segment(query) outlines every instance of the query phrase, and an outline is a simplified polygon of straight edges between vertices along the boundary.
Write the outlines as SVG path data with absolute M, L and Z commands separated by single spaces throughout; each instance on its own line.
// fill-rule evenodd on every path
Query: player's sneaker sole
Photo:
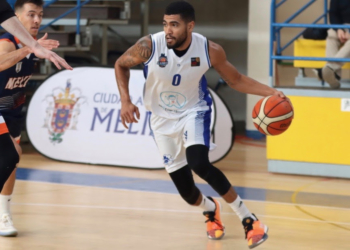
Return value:
M 256 243 L 249 246 L 247 246 L 251 249 L 252 249 L 258 246 L 267 240 L 268 238 L 267 231 L 268 233 L 268 228 L 265 224 L 264 227 L 264 235 L 261 240 Z
M 0 236 L 5 237 L 16 237 L 18 234 L 17 230 L 12 230 L 14 231 L 6 231 L 8 232 L 4 231 L 0 231 Z

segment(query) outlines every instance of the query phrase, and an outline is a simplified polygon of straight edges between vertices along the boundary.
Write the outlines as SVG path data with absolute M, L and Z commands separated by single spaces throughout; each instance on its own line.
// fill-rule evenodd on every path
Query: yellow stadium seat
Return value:
M 294 43 L 294 56 L 311 57 L 325 57 L 326 40 L 321 40 L 301 39 L 297 39 Z M 294 67 L 303 68 L 321 68 L 325 65 L 326 61 L 308 61 L 294 60 Z M 347 63 L 341 68 L 346 69 L 350 69 L 350 63 Z

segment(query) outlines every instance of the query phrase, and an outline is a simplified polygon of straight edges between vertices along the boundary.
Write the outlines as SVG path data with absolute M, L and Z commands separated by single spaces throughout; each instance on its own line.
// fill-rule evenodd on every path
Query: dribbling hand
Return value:
M 277 91 L 277 89 L 273 95 L 276 95 L 282 98 L 287 100 L 291 106 L 293 110 L 294 110 L 293 106 L 289 98 L 285 96 L 283 92 L 281 91 Z

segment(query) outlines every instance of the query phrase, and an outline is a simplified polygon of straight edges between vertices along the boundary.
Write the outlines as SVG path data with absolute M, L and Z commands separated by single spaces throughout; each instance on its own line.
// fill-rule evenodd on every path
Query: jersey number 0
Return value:
M 175 74 L 173 78 L 172 84 L 173 86 L 177 86 L 180 85 L 181 79 L 181 75 L 179 74 Z

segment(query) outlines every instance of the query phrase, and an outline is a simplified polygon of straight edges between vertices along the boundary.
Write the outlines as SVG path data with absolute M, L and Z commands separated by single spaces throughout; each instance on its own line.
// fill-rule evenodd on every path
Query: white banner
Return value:
M 144 107 L 142 98 L 145 79 L 141 70 L 131 70 L 129 89 L 133 103 L 138 106 L 141 116 L 138 123 L 129 125 L 129 130 L 123 127 L 120 117 L 120 95 L 115 81 L 114 68 L 82 67 L 69 71 L 62 71 L 48 78 L 38 89 L 32 98 L 28 108 L 27 117 L 27 133 L 32 144 L 41 154 L 56 160 L 72 162 L 146 168 L 163 168 L 162 158 L 150 133 L 149 124 L 149 114 Z M 233 123 L 228 110 L 217 95 L 211 91 L 215 105 L 213 109 L 212 129 L 213 133 L 212 140 L 217 145 L 216 149 L 210 152 L 210 160 L 214 162 L 222 158 L 232 147 L 232 131 Z

